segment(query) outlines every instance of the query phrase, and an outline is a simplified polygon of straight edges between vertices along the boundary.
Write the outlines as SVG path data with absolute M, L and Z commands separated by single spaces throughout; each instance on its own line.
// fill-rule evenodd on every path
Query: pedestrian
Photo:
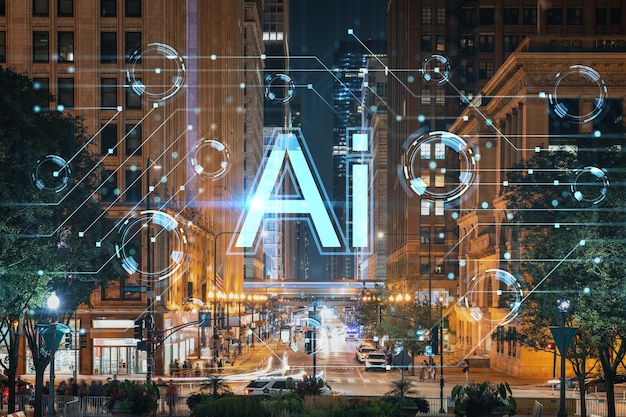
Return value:
M 168 385 L 166 388 L 166 400 L 168 407 L 169 412 L 169 416 L 173 416 L 173 411 L 175 407 L 178 395 L 178 392 L 177 387 L 173 382 L 173 380 L 170 380 Z
M 433 363 L 432 362 L 429 366 L 429 379 L 432 379 L 434 383 L 435 382 L 436 374 L 436 369 Z
M 465 380 L 468 381 L 469 377 L 469 361 L 466 359 L 464 359 L 462 366 L 462 371 L 465 377 Z
M 420 382 L 424 382 L 426 380 L 428 369 L 428 364 L 426 360 L 423 360 L 422 367 L 421 365 L 420 373 L 419 378 L 420 376 Z

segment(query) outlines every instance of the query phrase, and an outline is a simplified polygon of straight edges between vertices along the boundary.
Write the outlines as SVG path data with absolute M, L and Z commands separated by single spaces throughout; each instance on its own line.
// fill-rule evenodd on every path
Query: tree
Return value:
M 591 141 L 581 140 L 578 153 L 562 152 L 540 153 L 512 170 L 508 177 L 510 185 L 506 196 L 508 215 L 513 224 L 509 240 L 520 242 L 521 254 L 520 271 L 529 286 L 529 295 L 524 302 L 520 323 L 523 331 L 520 341 L 533 349 L 544 349 L 552 339 L 547 327 L 560 325 L 560 313 L 556 307 L 558 298 L 571 298 L 573 309 L 566 315 L 570 325 L 579 326 L 573 346 L 566 354 L 572 364 L 579 382 L 584 387 L 584 380 L 596 367 L 587 368 L 586 364 L 596 356 L 605 379 L 609 417 L 615 416 L 614 388 L 615 375 L 626 354 L 626 345 L 620 342 L 626 335 L 626 297 L 624 229 L 626 220 L 623 208 L 626 202 L 623 187 L 607 185 L 624 183 L 623 168 L 626 158 L 620 148 L 601 148 Z M 597 149 L 602 149 L 602 166 L 598 161 Z M 584 406 L 585 389 L 581 389 L 581 402 Z
M 3 284 L 0 289 L 0 342 L 7 351 L 9 362 L 5 369 L 11 385 L 15 379 L 19 344 L 24 331 L 30 350 L 34 352 L 37 379 L 43 381 L 43 371 L 49 362 L 49 347 L 45 348 L 38 323 L 51 320 L 67 321 L 80 304 L 87 303 L 93 290 L 115 276 L 109 264 L 108 243 L 103 241 L 99 227 L 104 213 L 95 196 L 99 184 L 97 162 L 89 152 L 91 141 L 80 118 L 51 108 L 54 98 L 36 86 L 29 78 L 10 69 L 0 68 L 0 164 L 3 168 L 0 172 L 0 278 Z M 63 310 L 54 315 L 41 309 L 47 297 L 53 290 L 63 299 Z M 41 414 L 41 386 L 37 384 L 35 415 Z M 15 410 L 14 387 L 10 387 L 9 413 Z

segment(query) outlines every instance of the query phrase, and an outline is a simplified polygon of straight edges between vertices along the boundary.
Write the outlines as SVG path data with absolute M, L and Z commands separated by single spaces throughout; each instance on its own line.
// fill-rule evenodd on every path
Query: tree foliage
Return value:
M 49 361 L 48 349 L 41 350 L 42 340 L 37 323 L 57 320 L 66 323 L 79 305 L 87 303 L 93 290 L 115 276 L 110 267 L 108 245 L 98 227 L 104 214 L 95 196 L 98 186 L 98 163 L 89 151 L 92 144 L 81 118 L 52 108 L 53 97 L 33 83 L 31 79 L 10 69 L 0 68 L 0 166 L 0 232 L 0 347 L 5 349 L 9 358 L 8 365 L 2 364 L 10 382 L 15 380 L 18 356 L 18 342 L 24 331 L 31 352 L 36 352 L 35 365 L 37 372 L 43 372 Z M 42 310 L 46 299 L 53 290 L 62 300 L 62 310 L 53 314 Z M 40 413 L 40 385 L 35 412 Z M 14 411 L 14 397 L 10 396 L 9 411 Z
M 600 148 L 596 144 L 581 142 L 578 152 L 542 152 L 512 170 L 508 178 L 510 185 L 506 197 L 508 214 L 511 227 L 510 240 L 520 242 L 521 254 L 520 271 L 529 287 L 528 295 L 523 304 L 523 314 L 520 320 L 523 329 L 522 342 L 535 349 L 544 349 L 552 339 L 548 326 L 561 326 L 561 314 L 557 307 L 557 300 L 564 298 L 570 299 L 572 306 L 566 315 L 567 325 L 579 327 L 568 356 L 582 385 L 590 372 L 601 372 L 605 377 L 610 416 L 615 416 L 613 383 L 626 353 L 626 345 L 620 342 L 626 334 L 626 279 L 624 235 L 625 221 L 624 208 L 626 201 L 624 189 L 626 158 L 620 147 Z M 598 149 L 602 149 L 602 161 L 598 161 Z

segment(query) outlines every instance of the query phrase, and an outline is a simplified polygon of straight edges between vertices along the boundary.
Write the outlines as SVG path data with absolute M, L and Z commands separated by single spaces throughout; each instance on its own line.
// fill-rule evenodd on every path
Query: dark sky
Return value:
M 368 38 L 386 40 L 386 10 L 387 0 L 290 0 L 290 44 L 291 68 L 297 70 L 290 73 L 296 84 L 302 86 L 311 83 L 326 100 L 328 105 L 314 93 L 302 87 L 295 89 L 302 102 L 302 124 L 303 132 L 328 193 L 332 197 L 332 110 L 329 106 L 332 102 L 333 77 L 324 70 L 322 65 L 312 59 L 301 59 L 306 56 L 316 56 L 328 69 L 333 67 L 333 53 L 340 42 L 355 39 L 348 34 L 348 29 L 353 29 L 355 35 L 364 43 Z M 319 255 L 316 248 L 312 248 L 309 275 L 312 280 L 326 280 L 325 259 Z

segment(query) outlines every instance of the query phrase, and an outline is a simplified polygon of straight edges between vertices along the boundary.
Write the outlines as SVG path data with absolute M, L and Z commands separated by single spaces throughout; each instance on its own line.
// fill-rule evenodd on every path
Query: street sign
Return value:
M 550 330 L 553 336 L 556 345 L 558 349 L 560 354 L 563 354 L 564 350 L 566 352 L 572 342 L 575 335 L 579 327 L 568 327 L 564 328 L 565 332 L 564 337 L 565 345 L 563 348 L 561 345 L 563 341 L 562 334 L 563 328 L 558 326 L 550 326 Z
M 399 354 L 395 355 L 392 360 L 393 364 L 397 367 L 404 368 L 406 368 L 413 364 L 413 360 L 403 349 Z
M 145 286 L 123 286 L 123 292 L 128 293 L 146 293 L 147 291 L 147 287 Z

